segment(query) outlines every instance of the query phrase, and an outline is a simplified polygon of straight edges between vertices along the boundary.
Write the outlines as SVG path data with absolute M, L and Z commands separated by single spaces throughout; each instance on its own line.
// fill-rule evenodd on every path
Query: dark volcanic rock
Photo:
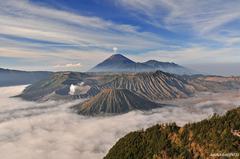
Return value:
M 73 107 L 75 109 L 76 109 L 79 114 L 86 115 L 92 115 L 111 114 L 119 114 L 128 112 L 132 110 L 148 110 L 162 106 L 163 105 L 154 102 L 136 93 L 126 89 L 104 89 L 104 90 L 95 96 L 88 100 L 80 104 Z
M 155 72 L 128 73 L 108 74 L 94 74 L 74 72 L 61 72 L 55 73 L 48 78 L 37 82 L 27 87 L 20 96 L 24 99 L 28 100 L 39 101 L 67 99 L 72 99 L 87 98 L 92 97 L 99 93 L 102 89 L 127 89 L 131 91 L 139 94 L 151 100 L 157 101 L 188 97 L 193 95 L 197 92 L 209 91 L 210 92 L 217 92 L 225 90 L 234 89 L 240 89 L 240 79 L 237 77 L 204 76 L 186 76 L 188 75 L 183 76 L 167 73 L 160 71 Z M 76 92 L 72 94 L 70 90 L 71 86 L 78 87 Z
M 186 79 L 179 76 L 159 71 L 155 72 L 143 73 L 128 73 L 112 75 L 111 76 L 105 75 L 91 75 L 83 73 L 71 72 L 62 72 L 56 73 L 47 79 L 38 82 L 26 88 L 20 96 L 24 99 L 29 100 L 38 101 L 52 99 L 56 100 L 61 99 L 66 99 L 66 97 L 71 99 L 91 97 L 94 96 L 102 90 L 107 88 L 114 89 L 127 89 L 133 92 L 135 92 L 151 100 L 161 100 L 179 98 L 191 96 L 194 92 L 195 88 L 190 85 Z M 89 89 L 85 94 L 71 96 L 71 94 L 69 94 L 71 85 L 77 85 L 83 82 Z
M 53 75 L 46 79 L 40 81 L 34 84 L 27 87 L 19 96 L 26 100 L 35 101 L 45 101 L 51 99 L 55 100 L 64 99 L 71 99 L 84 98 L 95 95 L 99 92 L 99 89 L 97 85 L 95 80 L 89 80 L 87 79 L 88 75 L 84 73 L 70 72 L 57 72 L 59 73 L 54 73 Z M 83 82 L 84 82 L 84 84 L 89 86 L 90 88 L 85 94 L 77 95 L 69 95 L 70 87 L 72 84 L 76 85 Z
M 194 92 L 194 88 L 190 85 L 189 85 L 187 81 L 180 76 L 178 76 L 171 74 L 159 71 L 156 72 L 131 74 L 123 74 L 120 76 L 102 86 L 105 88 L 115 88 L 128 89 L 137 92 L 150 99 L 153 100 L 170 99 L 186 97 L 191 96 Z

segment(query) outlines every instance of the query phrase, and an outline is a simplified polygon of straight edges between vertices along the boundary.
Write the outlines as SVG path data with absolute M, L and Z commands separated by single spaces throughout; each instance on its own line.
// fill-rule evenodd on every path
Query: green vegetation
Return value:
M 143 131 L 132 132 L 127 135 L 119 140 L 110 150 L 104 159 L 150 159 L 171 158 L 188 159 L 197 158 L 195 159 L 208 158 L 211 153 L 228 153 L 232 152 L 236 153 L 240 153 L 240 137 L 232 134 L 231 130 L 240 130 L 240 106 L 239 108 L 232 110 L 228 112 L 223 116 L 215 115 L 209 119 L 204 120 L 198 123 L 188 124 L 183 127 L 178 127 L 175 123 L 171 124 L 163 125 L 156 125 Z

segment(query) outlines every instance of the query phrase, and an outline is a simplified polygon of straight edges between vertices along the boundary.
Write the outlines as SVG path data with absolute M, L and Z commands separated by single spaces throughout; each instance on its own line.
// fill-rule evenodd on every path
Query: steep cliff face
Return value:
M 195 90 L 187 81 L 179 76 L 176 76 L 172 74 L 166 73 L 159 71 L 152 73 L 125 74 L 124 74 L 107 83 L 102 87 L 107 88 L 115 88 L 128 89 L 141 94 L 152 100 L 171 99 L 176 98 L 187 97 L 193 94 Z
M 138 94 L 126 89 L 104 89 L 104 90 L 95 96 L 88 100 L 84 102 L 73 107 L 80 114 L 87 115 L 91 115 L 112 114 L 119 114 L 128 112 L 132 110 L 147 110 L 159 107 L 163 106 L 162 105 L 151 101 L 148 99 Z

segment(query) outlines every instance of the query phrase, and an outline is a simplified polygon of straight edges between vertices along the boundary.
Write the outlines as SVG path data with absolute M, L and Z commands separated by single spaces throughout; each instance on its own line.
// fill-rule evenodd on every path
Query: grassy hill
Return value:
M 210 158 L 210 154 L 217 153 L 239 153 L 240 156 L 240 137 L 233 134 L 232 130 L 240 130 L 240 106 L 239 108 L 232 110 L 228 112 L 223 116 L 215 115 L 208 119 L 196 123 L 188 124 L 183 127 L 178 127 L 175 123 L 171 124 L 163 125 L 156 125 L 143 131 L 132 132 L 128 134 L 122 138 L 111 148 L 109 152 L 104 159 L 163 159 L 173 158 L 182 159 L 203 158 L 201 159 Z

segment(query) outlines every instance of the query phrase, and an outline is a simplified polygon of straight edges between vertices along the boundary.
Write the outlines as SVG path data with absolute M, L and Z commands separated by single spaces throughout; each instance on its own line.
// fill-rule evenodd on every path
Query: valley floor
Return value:
M 27 102 L 17 98 L 8 98 L 20 93 L 26 86 L 15 86 L 13 87 L 0 87 L 0 138 L 0 150 L 1 158 L 8 159 L 40 159 L 44 158 L 53 159 L 57 158 L 60 159 L 99 159 L 106 155 L 107 151 L 114 145 L 117 140 L 129 132 L 149 127 L 158 123 L 175 122 L 181 126 L 189 122 L 199 121 L 209 117 L 214 113 L 218 113 L 222 114 L 228 110 L 240 105 L 240 91 L 232 91 L 217 93 L 202 93 L 191 98 L 168 101 L 164 101 L 170 106 L 146 112 L 134 111 L 121 115 L 109 117 L 85 117 L 78 115 L 68 108 L 80 101 L 64 103 L 66 102 L 51 102 L 41 103 Z

